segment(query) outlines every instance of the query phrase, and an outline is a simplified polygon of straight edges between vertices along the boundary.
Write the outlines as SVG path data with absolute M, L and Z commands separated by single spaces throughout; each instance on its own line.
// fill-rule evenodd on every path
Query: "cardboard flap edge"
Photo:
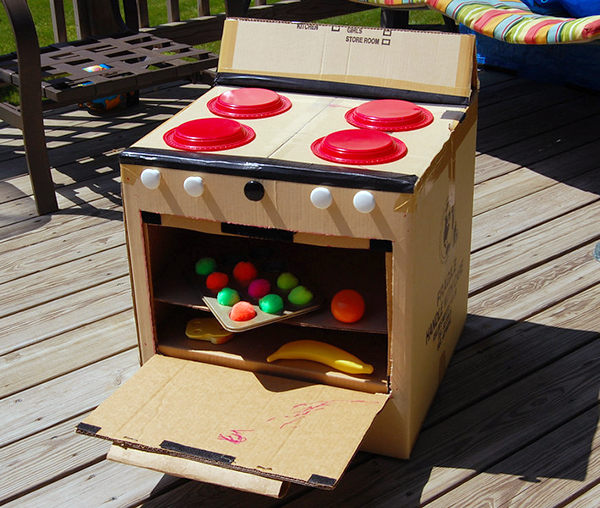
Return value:
M 289 483 L 282 481 L 224 468 L 191 460 L 164 454 L 160 454 L 112 445 L 107 456 L 109 460 L 133 466 L 141 467 L 172 475 L 252 493 L 259 494 L 275 498 L 280 498 L 284 496 L 289 488 Z

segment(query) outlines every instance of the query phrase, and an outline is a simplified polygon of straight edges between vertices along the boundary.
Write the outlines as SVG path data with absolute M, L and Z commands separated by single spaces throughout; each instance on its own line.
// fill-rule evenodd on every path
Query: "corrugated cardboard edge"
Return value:
M 446 168 L 450 165 L 450 176 L 453 181 L 455 177 L 454 171 L 456 170 L 453 159 L 455 152 L 455 147 L 460 145 L 477 121 L 478 93 L 476 89 L 471 96 L 471 105 L 466 113 L 461 120 L 456 122 L 451 136 L 434 159 L 426 173 L 418 182 L 416 186 L 414 195 L 407 197 L 402 195 L 395 208 L 395 212 L 406 213 L 414 212 L 417 205 L 417 196 L 423 195 L 427 195 L 428 191 Z
M 108 452 L 107 458 L 113 461 L 166 473 L 176 476 L 223 486 L 246 492 L 255 493 L 275 498 L 280 498 L 284 496 L 289 488 L 289 483 L 229 469 L 164 454 L 159 454 L 113 445 Z
M 151 356 L 157 353 L 157 347 L 154 341 L 148 341 L 140 331 L 141 320 L 139 314 L 140 303 L 137 302 L 138 294 L 134 289 L 135 283 L 133 273 L 134 269 L 135 259 L 131 251 L 132 242 L 130 238 L 131 230 L 127 225 L 130 220 L 136 220 L 141 222 L 142 219 L 141 214 L 133 213 L 133 217 L 129 216 L 131 212 L 128 212 L 126 204 L 124 202 L 123 213 L 123 218 L 127 252 L 129 280 L 132 290 L 131 290 L 134 314 L 134 318 L 136 326 L 139 355 L 139 361 L 140 367 L 149 358 L 148 353 L 149 348 L 152 351 Z M 121 169 L 121 185 L 122 189 L 128 179 L 126 175 L 128 171 L 123 165 L 120 165 Z M 149 260 L 145 258 L 145 264 L 147 267 Z M 142 260 L 137 260 L 138 263 Z

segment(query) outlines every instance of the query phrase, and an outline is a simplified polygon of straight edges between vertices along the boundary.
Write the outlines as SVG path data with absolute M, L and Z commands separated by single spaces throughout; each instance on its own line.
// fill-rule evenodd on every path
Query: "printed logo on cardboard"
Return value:
M 440 260 L 445 266 L 445 276 L 437 294 L 436 311 L 426 330 L 426 344 L 435 344 L 437 349 L 441 349 L 442 343 L 450 327 L 452 320 L 452 309 L 457 294 L 458 282 L 464 271 L 464 260 L 459 261 L 453 253 L 458 240 L 458 226 L 455 213 L 455 207 L 448 199 L 442 218 L 439 239 L 439 248 Z
M 446 263 L 451 252 L 458 240 L 458 227 L 455 215 L 455 206 L 447 201 L 445 210 L 442 219 L 439 248 L 440 248 L 440 259 L 442 263 Z

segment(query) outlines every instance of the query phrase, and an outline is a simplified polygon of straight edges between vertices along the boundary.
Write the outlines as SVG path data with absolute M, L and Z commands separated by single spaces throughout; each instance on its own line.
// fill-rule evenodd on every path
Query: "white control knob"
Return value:
M 191 177 L 187 177 L 183 184 L 185 192 L 189 195 L 193 197 L 197 197 L 201 195 L 204 191 L 204 183 L 202 178 L 198 176 Z
M 333 202 L 333 198 L 331 192 L 327 188 L 323 187 L 317 187 L 311 192 L 310 199 L 312 203 L 316 208 L 321 209 L 325 209 L 329 207 Z
M 368 191 L 363 190 L 356 193 L 353 199 L 353 203 L 356 210 L 362 213 L 369 213 L 373 211 L 375 207 L 375 199 L 373 195 Z
M 160 184 L 161 176 L 160 171 L 155 169 L 147 168 L 142 171 L 141 176 L 141 181 L 144 186 L 149 189 L 154 189 L 158 188 Z

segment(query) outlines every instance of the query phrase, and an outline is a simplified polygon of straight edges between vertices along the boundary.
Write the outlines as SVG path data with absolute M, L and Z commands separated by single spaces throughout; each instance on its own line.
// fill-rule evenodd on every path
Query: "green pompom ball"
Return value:
M 278 277 L 277 282 L 277 287 L 282 290 L 286 291 L 291 289 L 298 285 L 299 281 L 297 277 L 291 273 L 285 272 Z
M 278 314 L 283 311 L 284 307 L 284 303 L 282 298 L 276 294 L 269 294 L 259 299 L 259 308 L 264 312 L 270 314 Z
M 207 276 L 217 270 L 217 265 L 216 261 L 212 258 L 208 257 L 203 257 L 196 262 L 195 266 L 195 270 L 196 274 L 203 276 Z
M 291 290 L 288 296 L 288 300 L 293 304 L 298 306 L 302 306 L 307 304 L 311 302 L 313 298 L 313 294 L 310 290 L 303 286 L 297 286 Z
M 226 287 L 217 293 L 217 301 L 220 305 L 227 306 L 232 306 L 239 302 L 241 298 L 240 297 L 239 293 L 235 290 L 231 288 Z

